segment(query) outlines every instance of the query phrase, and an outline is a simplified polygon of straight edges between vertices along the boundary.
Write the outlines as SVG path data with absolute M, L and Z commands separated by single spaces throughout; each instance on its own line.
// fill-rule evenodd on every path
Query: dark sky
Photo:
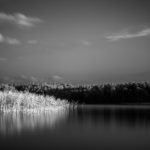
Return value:
M 49 78 L 55 80 L 80 83 L 123 82 L 136 81 L 150 81 L 150 7 L 149 9 L 150 4 L 149 0 L 0 0 L 0 77 L 9 79 L 12 76 L 19 76 L 23 78 Z

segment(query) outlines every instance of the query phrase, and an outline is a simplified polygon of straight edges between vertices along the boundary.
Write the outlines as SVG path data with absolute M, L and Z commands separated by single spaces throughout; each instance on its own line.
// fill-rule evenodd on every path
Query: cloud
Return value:
M 27 43 L 33 45 L 37 44 L 37 40 L 31 40 L 27 41 Z
M 144 29 L 136 33 L 132 33 L 126 32 L 120 34 L 116 34 L 108 36 L 105 38 L 111 41 L 117 41 L 123 39 L 129 39 L 143 37 L 150 36 L 150 28 L 146 28 L 148 29 Z
M 35 17 L 28 17 L 21 13 L 9 14 L 8 14 L 1 12 L 0 15 L 0 22 L 5 22 L 12 23 L 18 25 L 22 27 L 32 27 L 36 25 L 37 23 L 41 23 L 43 21 L 39 18 Z
M 4 37 L 1 33 L 0 36 L 0 43 L 3 43 L 11 45 L 20 45 L 22 43 L 20 41 L 15 38 L 8 37 Z
M 22 43 L 20 41 L 14 38 L 6 38 L 5 41 L 7 44 L 14 45 L 20 45 Z
M 38 79 L 36 77 L 32 76 L 31 75 L 30 80 L 34 82 L 38 81 Z
M 23 80 L 27 80 L 35 82 L 38 81 L 38 78 L 34 76 L 27 76 L 23 74 L 24 75 L 22 75 L 19 77 Z
M 0 56 L 0 61 L 3 62 L 7 60 L 7 58 L 1 57 Z
M 26 78 L 27 80 L 27 76 L 25 75 L 21 75 L 21 78 L 25 80 Z
M 18 58 L 16 59 L 20 60 L 24 60 L 26 58 L 22 56 L 18 56 Z
M 3 42 L 4 40 L 4 38 L 2 34 L 0 34 L 0 42 Z
M 91 42 L 90 42 L 87 40 L 82 40 L 81 43 L 85 46 L 91 46 Z
M 62 80 L 63 78 L 61 76 L 55 75 L 51 77 L 55 80 Z

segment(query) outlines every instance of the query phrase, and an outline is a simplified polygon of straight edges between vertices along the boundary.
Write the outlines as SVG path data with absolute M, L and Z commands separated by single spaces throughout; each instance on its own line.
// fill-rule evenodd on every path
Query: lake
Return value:
M 4 113 L 0 112 L 0 146 L 2 150 L 9 149 L 28 149 L 45 150 L 49 149 L 53 150 L 58 149 L 71 150 L 77 149 L 78 150 L 89 149 L 93 150 L 100 149 L 98 150 L 109 149 L 121 150 L 126 149 L 139 149 L 150 150 L 150 107 L 148 106 L 89 106 L 83 105 L 76 108 L 65 109 L 56 111 L 49 112 L 31 113 L 22 113 L 24 112 L 16 113 Z

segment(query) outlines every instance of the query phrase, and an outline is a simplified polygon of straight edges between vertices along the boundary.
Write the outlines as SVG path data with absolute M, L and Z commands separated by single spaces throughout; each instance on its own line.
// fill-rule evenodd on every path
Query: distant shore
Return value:
M 64 100 L 64 99 L 68 101 L 69 103 L 80 104 L 86 104 L 91 105 L 89 104 L 95 105 L 99 104 L 103 105 L 150 105 L 150 84 L 146 82 L 142 83 L 130 83 L 118 84 L 112 85 L 114 84 L 93 85 L 80 85 L 76 86 L 69 84 L 56 84 L 36 83 L 30 83 L 26 84 L 21 83 L 3 84 L 0 85 L 0 91 L 9 91 L 26 92 L 35 94 L 40 96 L 41 95 L 44 97 L 48 96 L 53 97 L 56 99 L 60 99 L 60 101 Z

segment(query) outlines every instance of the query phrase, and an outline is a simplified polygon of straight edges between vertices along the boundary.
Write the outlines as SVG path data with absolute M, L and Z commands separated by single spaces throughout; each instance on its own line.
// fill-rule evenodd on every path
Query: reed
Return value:
M 57 99 L 56 98 L 52 96 L 48 96 L 38 95 L 27 92 L 8 91 L 7 91 L 0 91 L 0 107 L 1 111 L 9 112 L 10 111 L 26 111 L 26 112 L 30 111 L 34 112 L 54 110 L 63 109 L 70 106 L 67 100 L 63 100 Z

